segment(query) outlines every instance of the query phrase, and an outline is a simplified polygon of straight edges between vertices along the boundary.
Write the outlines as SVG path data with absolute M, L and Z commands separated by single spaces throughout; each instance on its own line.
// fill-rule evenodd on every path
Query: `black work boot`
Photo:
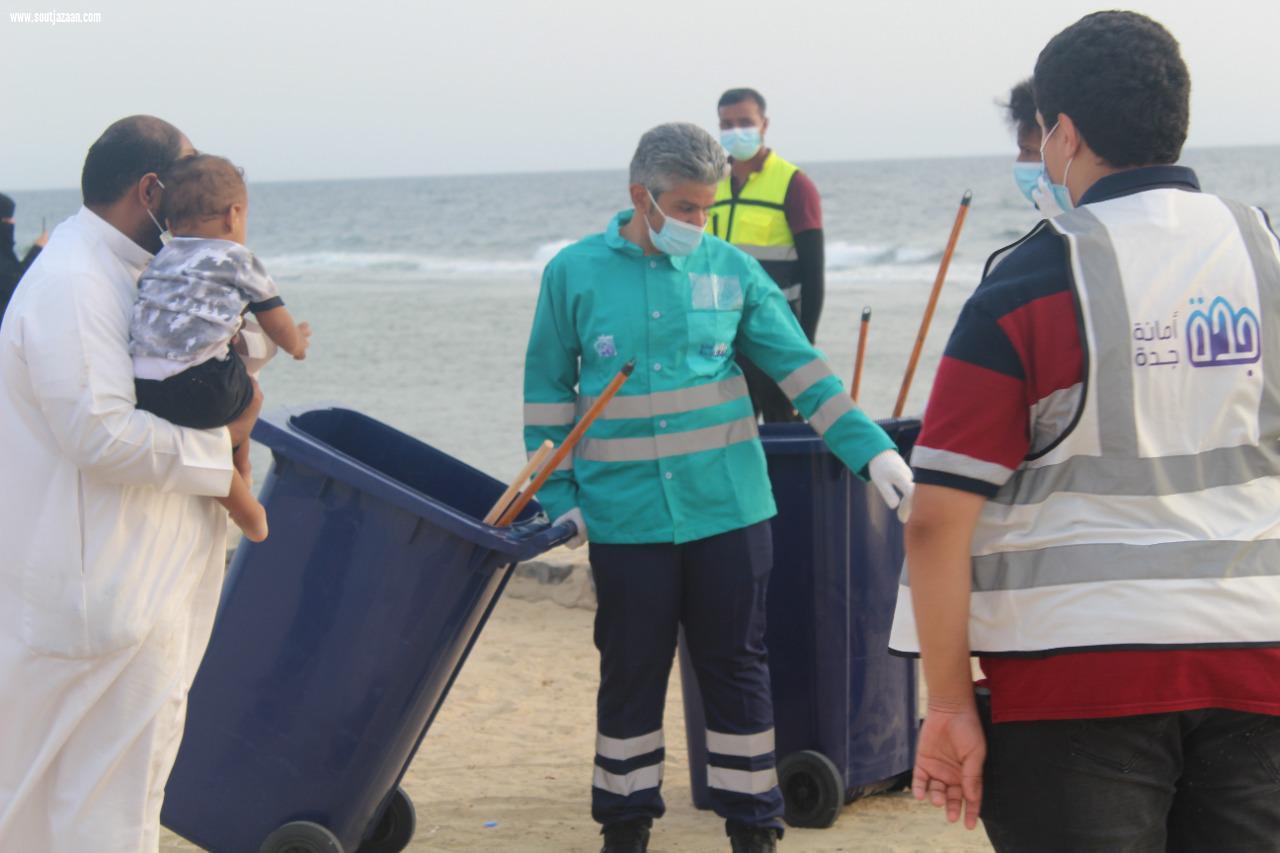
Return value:
M 651 819 L 645 818 L 636 818 L 607 825 L 601 830 L 605 841 L 600 853 L 646 853 L 650 835 Z
M 777 847 L 778 830 L 771 826 L 736 826 L 729 831 L 732 848 L 732 853 L 776 853 Z

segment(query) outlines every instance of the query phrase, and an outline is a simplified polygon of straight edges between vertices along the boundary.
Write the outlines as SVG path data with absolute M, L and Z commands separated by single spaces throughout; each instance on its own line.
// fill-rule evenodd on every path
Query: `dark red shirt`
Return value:
M 1084 360 L 1068 262 L 1062 239 L 1046 226 L 1033 232 L 987 274 L 961 313 L 937 372 L 917 446 L 949 451 L 927 467 L 916 466 L 916 481 L 993 497 L 1001 483 L 993 465 L 1012 472 L 1030 452 L 1030 409 L 1051 394 L 1078 386 L 1084 378 Z M 1070 652 L 1038 657 L 981 657 L 981 663 L 991 694 L 995 722 L 1125 716 L 1213 707 L 1280 716 L 1280 648 L 1239 649 Z M 1181 167 L 1155 167 L 1122 172 L 1099 180 L 1081 199 L 1082 204 L 1160 187 L 1199 191 L 1194 173 Z

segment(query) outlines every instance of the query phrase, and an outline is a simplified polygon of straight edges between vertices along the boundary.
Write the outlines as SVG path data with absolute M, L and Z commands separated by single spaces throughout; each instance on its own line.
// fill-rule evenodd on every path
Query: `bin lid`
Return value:
M 550 526 L 536 501 L 530 503 L 511 528 L 495 528 L 479 520 L 505 488 L 505 484 L 471 466 L 411 436 L 359 412 L 338 405 L 326 404 L 300 408 L 286 406 L 261 415 L 251 436 L 279 456 L 309 466 L 338 481 L 416 515 L 483 548 L 502 553 L 516 560 L 526 560 L 568 540 L 573 534 L 573 525 Z

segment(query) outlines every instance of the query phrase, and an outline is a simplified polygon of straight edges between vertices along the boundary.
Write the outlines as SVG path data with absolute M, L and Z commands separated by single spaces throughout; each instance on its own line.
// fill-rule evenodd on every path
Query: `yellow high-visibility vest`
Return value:
M 737 196 L 732 193 L 731 180 L 728 176 L 718 184 L 714 203 L 709 212 L 707 230 L 759 260 L 790 302 L 798 301 L 800 294 L 798 260 L 793 235 L 787 222 L 784 204 L 789 185 L 798 167 L 771 151 L 767 155 L 760 171 L 750 173 Z

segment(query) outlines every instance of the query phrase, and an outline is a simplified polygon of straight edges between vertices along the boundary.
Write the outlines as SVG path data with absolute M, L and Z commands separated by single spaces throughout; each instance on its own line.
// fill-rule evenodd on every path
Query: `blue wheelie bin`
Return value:
M 916 662 L 889 654 L 887 646 L 903 559 L 902 526 L 873 489 L 848 471 L 807 424 L 768 424 L 760 430 L 778 510 L 772 525 L 775 560 L 768 590 L 766 642 L 771 674 L 779 781 L 784 798 L 787 822 L 794 826 L 823 827 L 832 825 L 844 803 L 909 782 L 918 728 Z M 696 677 L 682 637 L 680 655 L 693 801 L 698 808 L 710 808 L 704 712 Z M 918 418 L 880 422 L 906 456 L 920 431 Z
M 398 785 L 516 564 L 571 537 L 572 525 L 550 527 L 533 503 L 512 528 L 496 529 L 479 521 L 504 490 L 504 484 L 365 415 L 335 406 L 261 418 L 252 436 L 273 451 L 273 464 L 261 492 L 272 530 L 266 542 L 239 546 L 227 577 L 210 645 L 191 689 L 184 739 L 166 790 L 161 822 L 189 840 L 216 853 L 394 853 L 409 843 L 414 831 L 414 807 Z

